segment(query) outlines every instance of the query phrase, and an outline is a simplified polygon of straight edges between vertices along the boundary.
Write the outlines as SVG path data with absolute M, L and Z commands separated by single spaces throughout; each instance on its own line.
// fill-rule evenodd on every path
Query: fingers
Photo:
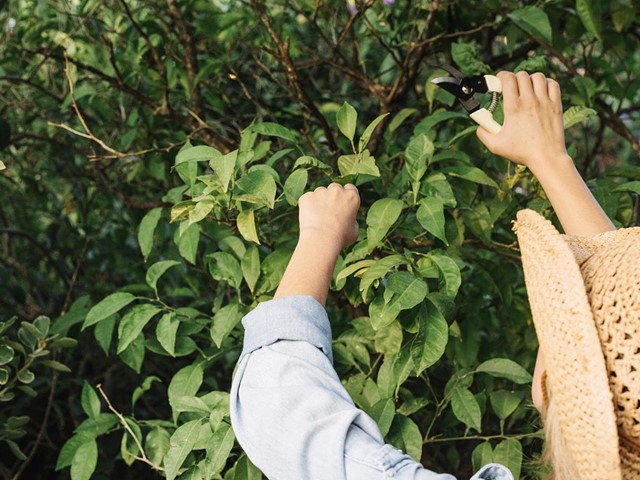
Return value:
M 538 72 L 530 75 L 530 80 L 532 84 L 535 95 L 540 99 L 545 99 L 549 96 L 548 91 L 547 78 L 542 73 Z
M 561 112 L 562 110 L 561 90 L 557 81 L 551 79 L 547 79 L 547 85 L 548 95 L 550 99 L 556 106 Z
M 524 71 L 521 71 L 516 74 L 520 99 L 524 99 L 528 100 L 534 98 L 535 95 L 533 86 L 532 81 L 528 73 Z
M 517 100 L 519 96 L 518 84 L 516 78 L 514 74 L 510 72 L 502 71 L 497 74 L 502 84 L 502 91 L 504 106 L 505 110 L 509 110 L 514 107 Z

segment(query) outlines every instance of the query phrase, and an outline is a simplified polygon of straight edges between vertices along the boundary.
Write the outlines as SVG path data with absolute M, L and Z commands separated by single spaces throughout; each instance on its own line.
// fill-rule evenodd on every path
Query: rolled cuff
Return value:
M 326 311 L 322 305 L 311 296 L 289 296 L 261 303 L 252 311 L 244 317 L 242 322 L 245 329 L 244 345 L 241 357 L 265 346 L 271 345 L 281 340 L 304 341 L 313 345 L 321 350 L 333 365 L 333 360 L 331 344 L 332 339 L 331 328 Z

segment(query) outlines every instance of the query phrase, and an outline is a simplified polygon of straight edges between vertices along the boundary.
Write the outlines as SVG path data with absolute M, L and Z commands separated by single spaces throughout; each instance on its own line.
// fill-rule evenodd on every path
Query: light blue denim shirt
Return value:
M 237 365 L 230 396 L 231 421 L 238 441 L 251 460 L 271 480 L 379 480 L 392 478 L 400 480 L 455 480 L 455 476 L 431 472 L 407 455 L 385 442 L 375 421 L 356 406 L 343 386 L 333 367 L 331 330 L 325 309 L 313 297 L 293 296 L 262 303 L 243 319 L 245 330 L 244 347 Z M 491 464 L 482 468 L 471 480 L 513 480 L 512 473 L 502 465 Z

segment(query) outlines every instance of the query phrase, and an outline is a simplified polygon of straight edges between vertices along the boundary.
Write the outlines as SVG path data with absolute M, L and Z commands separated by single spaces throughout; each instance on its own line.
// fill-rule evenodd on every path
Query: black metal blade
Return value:
M 451 93 L 452 93 L 463 106 L 467 112 L 472 113 L 480 108 L 480 101 L 473 99 L 473 93 L 470 95 L 463 92 L 461 84 L 461 79 L 450 77 L 437 77 L 432 80 L 433 83 Z

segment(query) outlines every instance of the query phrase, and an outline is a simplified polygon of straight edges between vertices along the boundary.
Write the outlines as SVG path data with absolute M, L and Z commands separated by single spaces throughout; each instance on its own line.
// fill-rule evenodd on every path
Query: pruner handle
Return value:
M 500 132 L 502 126 L 494 120 L 491 112 L 485 108 L 482 108 L 470 114 L 471 118 L 482 127 L 491 133 L 496 134 Z M 485 75 L 484 78 L 487 85 L 487 90 L 490 94 L 492 92 L 501 93 L 502 91 L 502 84 L 498 77 L 491 75 Z
M 488 109 L 482 108 L 470 114 L 470 117 L 483 128 L 493 134 L 499 133 L 502 128 L 502 126 L 494 120 L 492 114 Z

